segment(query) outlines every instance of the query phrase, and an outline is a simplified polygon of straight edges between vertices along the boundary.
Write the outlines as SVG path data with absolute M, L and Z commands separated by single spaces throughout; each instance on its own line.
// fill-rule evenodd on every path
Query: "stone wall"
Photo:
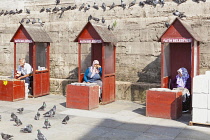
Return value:
M 45 22 L 43 26 L 53 41 L 51 44 L 50 55 L 51 78 L 63 79 L 68 78 L 73 79 L 77 79 L 77 43 L 73 42 L 73 41 L 79 33 L 86 23 L 89 15 L 100 18 L 104 17 L 106 26 L 111 25 L 115 22 L 117 23 L 113 31 L 118 40 L 117 48 L 116 71 L 118 81 L 141 82 L 160 83 L 160 43 L 157 42 L 162 33 L 166 30 L 165 22 L 172 22 L 176 17 L 171 13 L 176 9 L 185 12 L 187 21 L 191 22 L 194 29 L 200 36 L 204 40 L 201 44 L 200 56 L 200 72 L 203 73 L 210 68 L 209 54 L 210 52 L 209 44 L 210 36 L 210 15 L 210 1 L 197 3 L 191 1 L 191 0 L 179 5 L 169 0 L 166 1 L 164 6 L 158 5 L 155 7 L 148 5 L 141 7 L 137 4 L 124 10 L 118 6 L 111 10 L 103 11 L 100 7 L 98 11 L 92 8 L 92 6 L 94 1 L 101 5 L 102 0 L 61 0 L 61 3 L 57 7 L 78 5 L 76 10 L 65 11 L 61 18 L 59 18 L 61 12 L 55 13 L 39 12 L 42 7 L 49 8 L 55 8 L 55 0 L 9 0 L 5 1 L 0 1 L 0 10 L 9 10 L 24 9 L 24 12 L 20 14 L 10 15 L 0 15 L 0 75 L 10 75 L 13 68 L 13 43 L 10 43 L 10 40 L 17 29 L 19 25 L 19 21 L 23 18 L 39 18 Z M 27 50 L 23 44 L 19 44 L 17 57 L 28 57 Z M 78 7 L 84 2 L 91 5 L 91 9 L 86 12 L 78 10 Z M 107 5 L 111 5 L 114 0 L 104 0 Z M 30 9 L 31 13 L 26 15 L 25 11 L 26 8 Z M 115 0 L 116 5 L 120 5 L 120 0 Z M 128 5 L 132 0 L 123 0 Z M 135 3 L 139 3 L 139 0 Z

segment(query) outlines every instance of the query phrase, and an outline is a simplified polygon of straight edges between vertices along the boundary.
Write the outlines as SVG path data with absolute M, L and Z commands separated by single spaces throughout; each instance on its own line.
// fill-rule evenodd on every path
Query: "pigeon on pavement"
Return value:
M 38 132 L 37 136 L 38 140 L 47 140 L 45 136 L 43 135 L 39 129 L 37 130 Z
M 44 101 L 43 104 L 38 110 L 39 111 L 44 111 L 44 110 L 46 107 L 46 103 Z
M 13 137 L 15 136 L 12 135 L 1 133 L 1 136 L 3 140 L 9 140 Z
M 23 128 L 22 127 L 20 131 L 24 133 L 32 133 L 33 126 L 30 124 L 29 124 Z

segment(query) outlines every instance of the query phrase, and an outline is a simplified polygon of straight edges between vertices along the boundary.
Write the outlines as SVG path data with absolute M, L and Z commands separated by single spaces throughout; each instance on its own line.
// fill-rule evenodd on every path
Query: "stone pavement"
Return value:
M 205 140 L 209 140 L 210 134 L 210 127 L 198 125 L 190 126 L 189 127 L 188 123 L 191 119 L 191 114 L 184 114 L 180 119 L 176 120 L 163 119 L 159 118 L 145 117 L 145 105 L 134 102 L 121 100 L 107 105 L 100 105 L 99 108 L 90 111 L 66 108 L 65 105 L 65 97 L 60 95 L 48 95 L 42 97 L 26 99 L 21 101 L 12 102 L 0 101 L 0 115 L 2 116 L 2 120 L 0 122 L 0 132 L 14 135 L 13 140 L 33 140 L 37 139 L 37 129 L 40 129 L 47 139 L 48 140 Z M 57 110 L 55 117 L 49 118 L 49 120 L 52 126 L 49 129 L 43 128 L 44 124 L 44 118 L 42 115 L 45 112 L 51 109 L 56 104 Z M 40 120 L 33 120 L 38 108 L 42 105 L 43 101 L 45 101 L 47 105 L 46 111 L 40 111 L 41 114 Z M 10 116 L 13 111 L 24 124 L 20 126 L 15 126 L 14 121 L 10 121 Z M 21 133 L 19 130 L 28 124 L 33 124 L 33 133 Z M 67 125 L 60 123 L 67 114 L 70 115 L 70 119 Z M 23 114 L 17 114 L 17 108 L 24 107 L 24 111 Z

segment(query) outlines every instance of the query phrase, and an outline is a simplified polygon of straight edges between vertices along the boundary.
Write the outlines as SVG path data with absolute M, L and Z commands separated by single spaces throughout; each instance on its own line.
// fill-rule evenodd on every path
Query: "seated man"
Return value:
M 92 64 L 92 66 L 88 67 L 85 72 L 84 77 L 84 82 L 91 83 L 96 83 L 100 86 L 100 90 L 99 99 L 101 102 L 101 97 L 102 89 L 101 91 L 102 83 L 101 77 L 102 73 L 102 69 L 100 65 L 99 66 L 99 62 L 98 60 L 94 60 Z
M 175 88 L 181 90 L 182 90 L 183 95 L 182 96 L 182 100 L 183 104 L 182 108 L 183 112 L 188 111 L 189 111 L 190 107 L 190 103 L 191 99 L 190 97 L 191 87 L 191 79 L 186 68 L 183 67 L 177 70 L 178 74 L 176 75 L 175 79 L 173 79 L 171 84 L 172 89 Z
M 32 77 L 31 78 L 32 72 L 32 68 L 30 64 L 26 63 L 24 58 L 20 58 L 19 61 L 19 65 L 17 71 L 16 78 L 20 80 L 25 80 L 25 83 L 28 83 L 28 89 L 30 86 L 30 81 Z

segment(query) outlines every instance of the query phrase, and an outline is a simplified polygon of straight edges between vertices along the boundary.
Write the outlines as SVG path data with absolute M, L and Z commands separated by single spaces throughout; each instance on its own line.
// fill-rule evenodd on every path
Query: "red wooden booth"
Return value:
M 84 27 L 77 37 L 74 41 L 79 43 L 78 44 L 78 81 L 81 82 L 83 81 L 84 72 L 87 67 L 92 65 L 93 60 L 98 60 L 103 69 L 102 72 L 102 84 L 103 82 L 102 91 L 102 103 L 105 104 L 115 101 L 115 81 L 116 77 L 115 73 L 116 53 L 116 46 L 117 40 L 113 34 L 106 26 L 98 24 L 94 24 L 90 22 L 88 22 Z M 90 53 L 86 55 L 84 52 L 87 51 L 88 45 L 89 43 L 89 49 Z
M 21 24 L 15 33 L 10 42 L 14 42 L 14 71 L 16 71 L 16 67 L 17 61 L 16 57 L 17 49 L 22 45 L 18 46 L 19 43 L 28 43 L 29 61 L 28 63 L 32 66 L 33 70 L 32 77 L 33 75 L 33 80 L 31 85 L 32 87 L 32 94 L 35 98 L 36 97 L 49 94 L 50 86 L 50 65 L 49 58 L 50 42 L 52 42 L 52 41 L 41 25 L 37 24 L 27 24 L 25 25 Z
M 199 74 L 199 45 L 201 40 L 199 36 L 195 33 L 189 24 L 182 20 L 178 18 L 176 18 L 171 24 L 169 27 L 163 34 L 160 38 L 161 44 L 161 87 L 164 88 L 169 88 L 170 84 L 170 80 L 174 78 L 177 74 L 177 70 L 182 67 L 185 67 L 188 71 L 189 75 L 193 78 L 195 76 Z

